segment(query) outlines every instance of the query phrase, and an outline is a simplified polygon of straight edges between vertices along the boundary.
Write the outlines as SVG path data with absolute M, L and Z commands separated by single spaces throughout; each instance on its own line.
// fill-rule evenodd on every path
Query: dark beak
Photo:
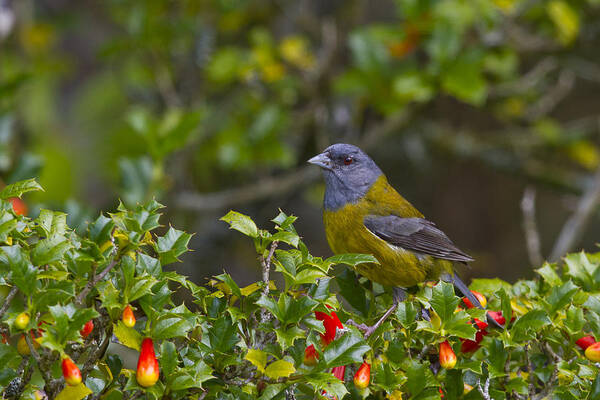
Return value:
M 308 160 L 307 162 L 318 166 L 324 169 L 328 170 L 332 170 L 332 164 L 331 160 L 328 155 L 329 154 L 323 153 L 322 153 Z

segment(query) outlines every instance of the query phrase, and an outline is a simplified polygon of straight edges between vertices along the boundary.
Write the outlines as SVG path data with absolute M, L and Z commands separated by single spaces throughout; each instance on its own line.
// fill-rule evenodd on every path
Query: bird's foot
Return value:
M 350 319 L 346 321 L 346 325 L 348 325 L 352 326 L 356 328 L 364 334 L 369 331 L 371 327 L 363 323 L 361 324 L 356 323 L 356 322 L 351 319 Z
M 366 339 L 372 335 L 385 321 L 390 315 L 394 312 L 398 305 L 398 303 L 394 303 L 386 312 L 377 322 L 377 323 L 372 326 L 368 326 L 365 324 L 358 324 L 352 320 L 347 320 L 346 324 L 353 326 L 360 330 L 363 334 L 364 338 Z

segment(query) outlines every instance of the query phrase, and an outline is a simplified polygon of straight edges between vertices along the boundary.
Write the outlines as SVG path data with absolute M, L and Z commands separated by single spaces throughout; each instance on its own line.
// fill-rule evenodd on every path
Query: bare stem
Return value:
M 275 251 L 278 246 L 279 241 L 272 241 L 269 252 L 266 258 L 261 255 L 262 275 L 262 280 L 264 285 L 263 290 L 263 295 L 269 295 L 270 278 L 269 280 L 270 272 L 271 261 Z
M 529 398 L 533 398 L 535 394 L 535 376 L 533 372 L 533 365 L 531 361 L 529 353 L 530 347 L 530 345 L 526 345 L 524 348 L 525 355 L 526 361 L 526 366 L 528 374 L 528 386 Z
M 17 293 L 19 289 L 15 286 L 13 286 L 4 301 L 4 303 L 0 309 L 0 319 L 2 318 L 8 309 L 13 299 Z
M 76 299 L 76 304 L 83 304 L 84 300 L 87 295 L 95 285 L 103 279 L 117 264 L 117 260 L 112 260 L 109 264 L 100 274 L 96 276 L 91 280 L 90 280 L 81 292 Z
M 488 377 L 485 382 L 483 387 L 482 388 L 481 383 L 482 382 L 478 381 L 477 386 L 478 390 L 482 396 L 485 400 L 491 400 L 490 393 L 489 395 L 490 378 Z
M 45 382 L 45 390 L 49 398 L 53 398 L 57 394 L 60 383 L 60 380 L 53 379 L 49 368 L 46 368 L 40 355 L 34 346 L 30 335 L 25 333 L 25 339 L 28 346 L 31 354 L 35 360 Z

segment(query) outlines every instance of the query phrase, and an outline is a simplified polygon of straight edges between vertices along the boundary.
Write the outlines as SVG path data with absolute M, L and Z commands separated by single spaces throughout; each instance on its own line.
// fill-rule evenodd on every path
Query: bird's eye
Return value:
M 353 162 L 353 158 L 349 156 L 344 159 L 344 163 L 345 165 L 349 165 Z

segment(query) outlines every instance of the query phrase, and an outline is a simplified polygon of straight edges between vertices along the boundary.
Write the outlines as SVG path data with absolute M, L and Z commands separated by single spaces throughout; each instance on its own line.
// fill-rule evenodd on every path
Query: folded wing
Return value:
M 383 216 L 369 215 L 364 218 L 364 224 L 367 229 L 380 238 L 392 245 L 414 252 L 429 255 L 442 259 L 459 262 L 469 262 L 474 259 L 455 246 L 449 238 L 440 230 L 436 227 L 434 223 L 422 218 L 403 218 L 393 215 Z

